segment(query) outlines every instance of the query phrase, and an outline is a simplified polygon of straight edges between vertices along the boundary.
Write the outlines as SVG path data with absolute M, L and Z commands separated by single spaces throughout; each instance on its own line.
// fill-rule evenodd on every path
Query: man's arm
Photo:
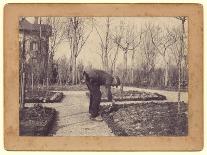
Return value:
M 110 85 L 106 85 L 105 88 L 106 88 L 106 92 L 108 100 L 108 101 L 112 101 L 112 97 L 113 99 L 111 91 L 111 86 Z

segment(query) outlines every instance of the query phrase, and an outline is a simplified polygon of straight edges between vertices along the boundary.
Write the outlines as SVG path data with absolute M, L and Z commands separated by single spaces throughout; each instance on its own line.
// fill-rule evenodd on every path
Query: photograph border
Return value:
M 130 151 L 143 150 L 148 151 L 157 150 L 162 151 L 171 150 L 180 150 L 184 151 L 191 150 L 202 150 L 203 146 L 203 73 L 203 6 L 200 4 L 36 4 L 6 4 L 4 8 L 4 146 L 6 150 L 58 150 L 64 151 L 68 150 L 75 151 L 91 150 L 96 151 Z M 117 136 L 113 137 L 97 136 L 85 136 L 45 137 L 19 136 L 19 51 L 19 17 L 23 16 L 103 16 L 115 16 L 120 17 L 125 16 L 132 17 L 163 17 L 184 16 L 188 16 L 188 33 L 189 31 L 188 52 L 189 78 L 188 97 L 188 136 L 170 136 L 172 137 L 166 136 L 145 136 L 133 136 L 127 137 Z

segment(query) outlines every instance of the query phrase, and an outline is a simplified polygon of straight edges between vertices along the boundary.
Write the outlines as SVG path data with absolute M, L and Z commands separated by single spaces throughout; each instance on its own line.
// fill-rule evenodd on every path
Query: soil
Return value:
M 25 102 L 28 103 L 46 103 L 51 102 L 49 103 L 60 102 L 63 98 L 64 96 L 62 92 L 58 92 L 44 91 L 28 91 L 27 93 L 26 91 Z
M 37 104 L 33 106 L 35 107 L 25 107 L 24 109 L 20 110 L 20 135 L 23 136 L 46 136 L 49 132 L 54 120 L 55 120 L 56 110 L 52 108 L 44 107 L 39 104 Z
M 186 136 L 188 133 L 187 106 L 186 103 L 182 102 L 180 104 L 180 111 L 178 115 L 178 104 L 174 102 L 156 103 L 157 102 L 144 103 L 135 104 L 121 105 L 107 105 L 101 107 L 101 114 L 104 120 L 108 125 L 115 135 L 120 136 Z

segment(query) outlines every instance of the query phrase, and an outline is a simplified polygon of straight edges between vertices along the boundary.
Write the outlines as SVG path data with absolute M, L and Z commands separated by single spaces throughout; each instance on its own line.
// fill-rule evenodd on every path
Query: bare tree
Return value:
M 126 84 L 126 79 L 128 76 L 128 52 L 131 51 L 135 50 L 140 44 L 141 40 L 138 40 L 138 38 L 140 39 L 141 34 L 142 36 L 142 32 L 139 34 L 135 34 L 135 29 L 133 24 L 133 26 L 127 25 L 127 26 L 123 28 L 123 33 L 119 33 L 122 35 L 116 37 L 119 39 L 116 39 L 115 37 L 114 41 L 119 47 L 123 52 L 124 66 L 124 70 L 122 76 L 122 83 L 121 88 L 123 92 L 123 84 Z
M 25 44 L 26 40 L 25 35 L 25 31 L 23 28 L 22 38 L 23 39 L 19 41 L 20 58 L 20 63 L 21 61 L 20 68 L 20 109 L 23 109 L 25 106 L 25 101 L 24 103 L 25 95 L 25 58 L 26 60 L 25 53 L 26 49 L 25 48 Z M 25 18 L 21 19 L 21 20 L 25 20 L 23 19 Z M 22 23 L 20 22 L 19 22 L 20 24 Z
M 169 31 L 164 32 L 159 26 L 151 26 L 153 27 L 149 27 L 150 34 L 152 42 L 152 43 L 156 49 L 156 50 L 162 57 L 164 61 L 165 69 L 165 74 L 164 79 L 165 77 L 164 84 L 166 88 L 168 84 L 168 69 L 169 71 L 168 58 L 167 51 L 169 47 L 173 45 L 176 40 L 175 39 L 172 35 L 170 35 Z M 166 29 L 167 31 L 167 28 Z
M 64 35 L 65 33 L 64 28 L 64 24 L 62 18 L 58 17 L 46 17 L 46 24 L 50 26 L 51 29 L 47 29 L 48 31 L 47 33 L 51 34 L 49 40 L 48 58 L 47 61 L 48 59 L 47 66 L 47 87 L 48 85 L 49 75 L 49 71 L 50 73 L 52 69 L 51 67 L 53 62 L 53 58 L 58 46 L 59 46 L 64 39 Z
M 119 26 L 117 27 L 115 27 L 115 34 L 114 34 L 112 39 L 113 39 L 116 45 L 114 55 L 112 55 L 112 52 L 110 56 L 111 60 L 111 69 L 113 72 L 114 74 L 116 71 L 116 65 L 117 59 L 120 49 L 120 44 L 123 37 L 124 24 L 123 21 L 121 21 Z
M 181 31 L 180 40 L 181 44 L 178 56 L 179 60 L 178 58 L 178 69 L 179 73 L 178 71 L 179 76 L 178 83 L 178 112 L 180 112 L 180 93 L 181 89 L 180 91 L 181 87 L 181 64 L 184 54 L 183 56 L 184 52 L 185 45 L 184 42 L 185 32 L 185 28 L 184 26 L 187 19 L 187 17 L 175 17 L 181 21 L 181 28 L 182 26 Z
M 68 17 L 67 19 L 66 28 L 66 32 L 68 43 L 69 41 L 71 55 L 72 67 L 72 83 L 75 84 L 77 83 L 77 67 L 76 62 L 77 64 L 77 58 L 82 50 L 82 49 L 90 35 L 93 30 L 93 25 L 92 23 L 91 30 L 87 33 L 87 29 L 88 30 L 86 26 L 86 18 L 80 17 Z M 91 22 L 93 23 L 93 19 L 91 20 L 90 18 Z
M 111 68 L 110 66 L 111 70 L 110 68 L 112 74 L 115 74 L 116 70 L 116 65 L 117 59 L 119 52 L 119 47 L 117 44 L 115 52 L 111 52 L 109 56 L 111 63 Z
M 144 32 L 143 31 L 141 27 L 141 30 L 138 36 L 139 39 L 137 40 L 133 39 L 132 46 L 133 47 L 132 50 L 131 66 L 131 82 L 133 85 L 134 81 L 134 75 L 135 63 L 135 59 L 134 61 L 135 57 L 138 47 L 140 47 L 142 39 L 142 36 Z M 133 33 L 138 34 L 136 31 Z
M 111 21 L 110 17 L 107 17 L 106 20 L 106 30 L 103 35 L 100 33 L 100 29 L 99 31 L 96 25 L 95 28 L 95 29 L 100 39 L 100 41 L 101 53 L 99 54 L 101 57 L 103 68 L 105 71 L 109 72 L 110 68 L 109 70 L 109 53 L 113 47 L 112 41 L 111 38 Z
M 187 19 L 187 17 L 176 17 L 177 19 L 181 21 L 181 28 L 175 29 L 173 30 L 171 35 L 174 35 L 175 39 L 176 37 L 176 41 L 173 45 L 171 49 L 172 52 L 176 61 L 177 66 L 178 70 L 178 114 L 180 111 L 180 105 L 181 99 L 180 101 L 181 84 L 181 77 L 182 71 L 181 73 L 182 64 L 182 60 L 183 62 L 187 54 L 186 51 L 187 53 L 186 47 L 187 49 L 186 43 L 187 45 L 185 38 L 186 40 L 185 27 L 185 23 Z
M 152 42 L 150 29 L 152 29 L 153 25 L 149 24 L 147 25 L 145 25 L 145 27 L 144 34 L 142 38 L 142 42 L 141 47 L 143 52 L 142 55 L 143 53 L 142 66 L 143 68 L 146 73 L 146 79 L 148 84 L 151 85 L 152 80 L 151 76 L 154 70 L 155 65 L 156 51 L 156 50 Z

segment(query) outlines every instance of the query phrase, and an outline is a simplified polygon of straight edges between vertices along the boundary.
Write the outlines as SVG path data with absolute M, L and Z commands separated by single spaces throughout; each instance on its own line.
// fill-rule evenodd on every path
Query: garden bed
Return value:
M 62 86 L 58 85 L 54 85 L 49 87 L 49 90 L 62 91 L 87 91 L 88 89 L 86 85 L 87 84 L 79 84 L 75 85 L 64 85 Z
M 182 102 L 180 105 L 180 113 L 178 114 L 178 110 L 177 103 L 173 102 L 167 102 L 163 103 L 149 102 L 143 103 L 136 104 L 120 105 L 106 105 L 101 107 L 101 114 L 104 120 L 108 125 L 111 129 L 115 135 L 120 136 L 187 136 L 188 133 L 187 104 Z
M 131 90 L 127 91 L 123 91 L 123 94 L 121 94 L 121 92 L 117 90 L 113 89 L 112 90 L 113 99 L 116 101 L 143 101 L 160 100 L 166 100 L 166 96 L 158 94 L 159 93 L 153 93 L 141 91 L 135 91 Z M 106 102 L 108 100 L 105 93 L 102 93 L 102 102 Z
M 20 136 L 47 136 L 55 120 L 56 112 L 56 110 L 52 108 L 43 107 L 39 104 L 37 104 L 33 107 L 27 108 L 20 110 Z
M 62 100 L 64 96 L 62 92 L 58 92 L 42 91 L 28 91 L 27 93 L 26 91 L 25 102 L 28 103 L 48 103 L 61 102 L 61 100 Z

